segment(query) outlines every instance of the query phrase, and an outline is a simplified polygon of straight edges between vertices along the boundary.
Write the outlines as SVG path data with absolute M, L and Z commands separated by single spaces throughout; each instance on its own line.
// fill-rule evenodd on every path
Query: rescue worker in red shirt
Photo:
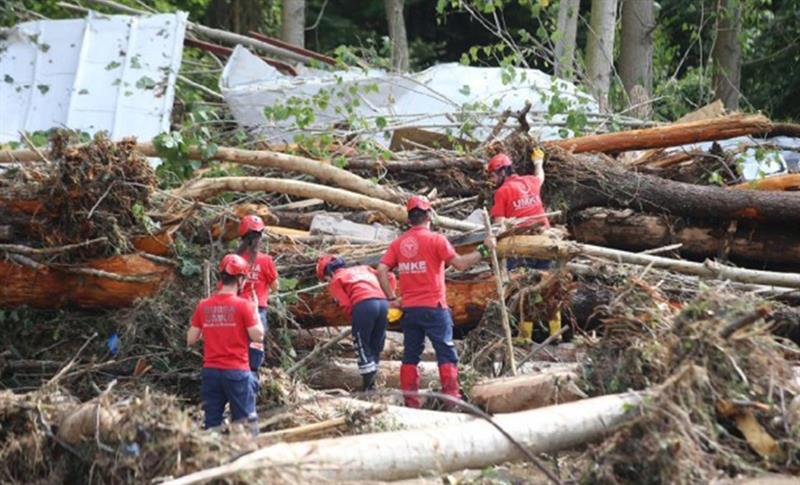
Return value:
M 278 275 L 276 266 L 271 256 L 259 251 L 265 227 L 263 220 L 258 215 L 247 215 L 240 220 L 239 230 L 240 242 L 236 253 L 246 260 L 248 264 L 247 278 L 240 293 L 242 297 L 254 300 L 257 306 L 260 319 L 266 336 L 268 331 L 268 315 L 267 311 L 269 290 L 278 291 Z M 256 385 L 258 382 L 257 372 L 264 360 L 264 341 L 255 341 L 250 344 L 249 353 L 251 370 L 254 374 Z
M 362 377 L 364 391 L 373 390 L 379 364 L 380 355 L 384 347 L 387 323 L 388 304 L 386 296 L 380 286 L 375 269 L 366 265 L 362 265 L 346 268 L 344 259 L 331 255 L 321 255 L 317 262 L 316 271 L 319 280 L 329 280 L 328 289 L 332 297 L 345 311 L 351 320 L 352 334 L 356 350 L 359 373 Z M 394 289 L 396 285 L 393 275 L 390 275 L 390 286 Z
M 511 219 L 517 227 L 525 227 L 538 224 L 546 228 L 550 227 L 540 194 L 545 178 L 543 167 L 543 151 L 536 149 L 531 156 L 535 167 L 534 175 L 520 176 L 515 173 L 511 159 L 504 153 L 497 154 L 490 159 L 487 169 L 497 190 L 494 195 L 494 203 L 491 210 L 491 215 L 496 223 L 502 223 L 507 219 Z M 507 267 L 509 270 L 519 267 L 526 267 L 542 270 L 550 268 L 550 262 L 545 260 L 538 260 L 533 258 L 515 259 L 508 259 Z
M 255 435 L 258 431 L 255 398 L 252 386 L 248 352 L 249 343 L 263 341 L 265 331 L 257 318 L 252 302 L 237 295 L 246 278 L 248 267 L 247 262 L 238 255 L 228 254 L 222 260 L 220 266 L 222 286 L 211 296 L 199 302 L 193 315 L 187 334 L 187 346 L 191 346 L 203 339 L 203 363 L 201 389 L 201 396 L 204 412 L 204 428 L 209 429 L 222 425 L 225 404 L 230 404 L 232 422 L 244 422 Z
M 460 399 L 457 364 L 458 360 L 453 341 L 453 322 L 446 300 L 444 266 L 449 265 L 458 270 L 465 270 L 481 261 L 496 244 L 491 234 L 474 252 L 459 256 L 444 235 L 430 231 L 431 215 L 431 205 L 427 198 L 420 196 L 412 196 L 407 203 L 408 220 L 411 228 L 392 242 L 378 265 L 378 279 L 391 305 L 402 308 L 403 314 L 400 322 L 404 337 L 404 350 L 400 376 L 401 388 L 405 393 L 405 404 L 409 407 L 420 407 L 419 397 L 412 395 L 419 390 L 419 376 L 418 365 L 424 346 L 425 336 L 430 340 L 436 353 L 442 393 Z M 398 269 L 402 301 L 390 284 L 389 273 L 394 267 Z

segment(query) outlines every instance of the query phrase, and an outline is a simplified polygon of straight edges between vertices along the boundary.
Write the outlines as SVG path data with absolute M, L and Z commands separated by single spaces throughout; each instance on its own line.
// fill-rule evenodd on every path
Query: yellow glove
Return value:
M 399 321 L 403 314 L 402 310 L 398 308 L 390 308 L 388 311 L 387 318 L 389 323 L 394 323 L 398 321 Z
M 531 153 L 531 160 L 543 160 L 544 156 L 544 152 L 543 150 L 539 148 L 535 148 Z

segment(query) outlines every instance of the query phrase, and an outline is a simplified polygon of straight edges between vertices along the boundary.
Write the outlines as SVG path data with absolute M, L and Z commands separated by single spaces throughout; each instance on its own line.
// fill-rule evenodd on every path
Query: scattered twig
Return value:
M 316 348 L 307 355 L 287 369 L 286 374 L 291 375 L 328 349 L 332 347 L 345 338 L 352 334 L 352 329 L 348 328 L 342 332 L 337 336 L 324 344 Z
M 107 237 L 101 237 L 79 243 L 66 245 L 62 246 L 42 248 L 32 248 L 27 246 L 14 244 L 0 244 L 0 251 L 12 252 L 20 254 L 37 255 L 60 253 L 88 246 L 94 244 L 108 241 Z
M 738 318 L 721 329 L 719 335 L 721 338 L 726 339 L 732 335 L 738 330 L 746 326 L 754 323 L 760 319 L 767 317 L 771 314 L 771 309 L 766 306 L 761 306 L 754 311 Z

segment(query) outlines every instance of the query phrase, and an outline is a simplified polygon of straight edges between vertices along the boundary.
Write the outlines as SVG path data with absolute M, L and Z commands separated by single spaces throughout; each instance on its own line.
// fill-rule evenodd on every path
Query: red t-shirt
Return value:
M 515 218 L 528 218 L 517 225 L 521 227 L 537 224 L 541 224 L 545 227 L 549 227 L 549 220 L 543 215 L 545 211 L 540 195 L 542 180 L 535 176 L 520 176 L 515 174 L 508 177 L 494 195 L 494 204 L 491 211 L 492 217 Z M 530 217 L 539 215 L 543 217 Z
M 268 303 L 268 299 L 270 286 L 278 277 L 277 270 L 274 261 L 270 255 L 258 252 L 254 262 L 251 266 L 251 270 L 240 294 L 243 298 L 251 299 L 251 292 L 254 287 L 257 298 L 257 303 L 259 307 L 266 307 Z
M 427 307 L 431 308 L 440 307 L 447 308 L 444 270 L 446 263 L 456 256 L 456 252 L 448 240 L 441 234 L 436 233 L 423 226 L 416 226 L 407 231 L 392 242 L 380 262 L 391 268 L 397 267 L 399 275 L 399 284 L 401 291 L 403 307 Z
M 203 336 L 204 368 L 250 370 L 249 361 L 248 346 L 250 341 L 247 329 L 258 323 L 255 317 L 255 310 L 250 301 L 232 294 L 225 294 L 215 293 L 208 298 L 201 300 L 198 304 L 191 321 L 192 326 L 201 329 Z
M 363 265 L 338 269 L 333 275 L 328 287 L 331 296 L 344 308 L 348 316 L 351 315 L 353 307 L 360 302 L 369 299 L 378 298 L 385 299 L 386 296 L 380 286 L 377 276 L 377 271 L 371 267 Z M 396 281 L 393 274 L 390 273 L 389 278 L 393 290 L 396 286 Z

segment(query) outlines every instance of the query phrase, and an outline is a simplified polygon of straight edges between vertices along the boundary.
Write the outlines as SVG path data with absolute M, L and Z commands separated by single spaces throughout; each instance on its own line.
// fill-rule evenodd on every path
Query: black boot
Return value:
M 377 372 L 373 371 L 368 373 L 362 374 L 363 387 L 363 391 L 367 391 L 374 390 L 375 386 L 375 379 Z

